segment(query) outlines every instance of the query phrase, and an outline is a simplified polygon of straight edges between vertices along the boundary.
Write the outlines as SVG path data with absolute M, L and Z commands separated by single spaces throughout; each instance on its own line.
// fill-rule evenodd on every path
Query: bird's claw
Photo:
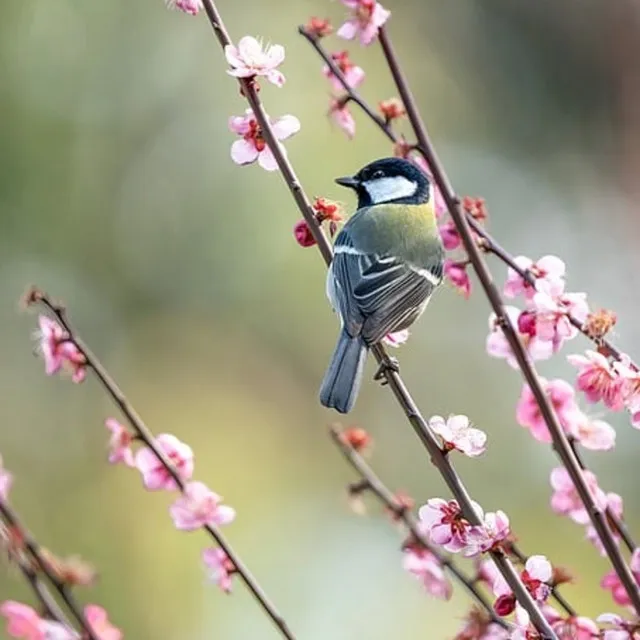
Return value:
M 399 363 L 397 359 L 391 356 L 387 356 L 387 358 L 381 362 L 374 376 L 374 381 L 381 381 L 382 386 L 388 384 L 388 380 L 387 375 L 390 372 L 399 373 Z

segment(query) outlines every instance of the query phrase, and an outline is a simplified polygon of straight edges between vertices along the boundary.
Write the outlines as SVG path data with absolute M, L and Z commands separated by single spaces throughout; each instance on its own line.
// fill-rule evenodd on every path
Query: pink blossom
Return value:
M 101 607 L 96 605 L 87 605 L 84 609 L 85 616 L 89 624 L 94 632 L 100 640 L 122 640 L 123 634 L 120 629 L 111 624 L 108 618 L 107 612 Z
M 522 582 L 537 603 L 543 604 L 547 599 L 551 592 L 550 582 L 553 574 L 553 568 L 545 556 L 535 555 L 528 558 L 520 577 Z M 516 615 L 521 617 L 520 623 L 528 624 L 528 615 L 522 610 L 504 577 L 501 573 L 496 579 L 492 587 L 494 595 L 498 597 L 493 607 L 499 615 L 504 616 L 516 611 Z
M 612 598 L 616 604 L 627 607 L 631 607 L 631 601 L 615 570 L 611 570 L 601 580 L 600 585 L 603 589 L 611 591 Z M 629 567 L 637 583 L 640 585 L 640 549 L 636 549 L 633 553 L 630 560 Z
M 409 329 L 405 329 L 400 331 L 387 334 L 382 340 L 385 345 L 391 347 L 398 347 L 405 343 L 408 339 L 409 335 Z
M 446 420 L 440 416 L 433 416 L 429 421 L 429 425 L 433 430 L 437 434 L 442 438 L 445 448 L 449 450 L 455 449 L 470 457 L 478 456 L 486 450 L 486 443 L 487 437 L 485 432 L 476 428 L 472 427 L 467 416 L 461 415 L 452 415 Z
M 555 346 L 554 351 L 558 351 L 564 341 L 574 338 L 578 333 L 578 329 L 572 325 L 569 319 L 569 314 L 581 323 L 586 320 L 589 310 L 585 293 L 566 293 L 559 297 L 553 297 L 548 293 L 549 287 L 545 290 L 540 290 L 535 293 L 531 301 L 532 310 L 535 316 L 537 334 L 541 339 L 553 342 Z
M 459 504 L 454 500 L 447 501 L 434 497 L 419 509 L 420 527 L 427 533 L 434 544 L 442 546 L 449 552 L 457 552 L 466 548 L 469 543 L 469 538 L 477 533 L 478 528 L 473 526 L 463 516 Z M 480 519 L 484 518 L 484 513 L 478 503 L 472 502 L 474 510 Z
M 391 13 L 383 7 L 380 3 L 375 0 L 341 0 L 344 5 L 350 9 L 351 13 L 351 17 L 341 26 L 337 32 L 337 36 L 350 40 L 359 37 L 360 43 L 364 45 L 368 45 L 376 38 L 379 28 L 384 25 Z
M 491 588 L 500 572 L 493 559 L 488 558 L 483 560 L 479 555 L 475 559 L 475 564 L 477 575 L 477 579 L 487 586 Z
M 171 475 L 149 447 L 145 447 L 137 451 L 134 461 L 135 465 L 142 474 L 145 487 L 149 490 L 175 490 L 177 486 L 175 481 Z M 167 456 L 181 478 L 185 481 L 190 479 L 193 473 L 194 465 L 194 454 L 190 447 L 171 434 L 160 434 L 155 441 L 156 446 Z
M 524 256 L 518 256 L 514 260 L 517 266 L 524 270 L 529 270 L 538 281 L 544 281 L 547 286 L 548 294 L 554 297 L 559 296 L 564 292 L 565 280 L 565 265 L 562 260 L 554 256 L 549 255 L 541 258 L 535 263 L 530 259 Z M 526 300 L 532 300 L 537 290 L 531 285 L 515 270 L 509 267 L 507 274 L 507 280 L 504 287 L 504 296 L 514 298 L 523 293 Z
M 72 378 L 73 382 L 79 383 L 83 381 L 86 375 L 86 359 L 75 344 L 71 341 L 67 332 L 55 321 L 44 315 L 39 315 L 39 330 L 34 334 L 39 343 L 38 348 L 45 362 L 45 375 L 53 375 L 66 365 L 73 371 Z
M 575 400 L 575 392 L 569 383 L 560 379 L 548 381 L 541 377 L 540 381 L 545 392 L 555 410 L 561 425 L 567 433 L 572 434 L 578 431 L 578 424 L 583 415 Z M 529 429 L 532 435 L 537 441 L 548 443 L 552 441 L 549 431 L 532 391 L 525 382 L 516 410 L 516 420 L 522 426 Z
M 203 562 L 210 572 L 211 579 L 226 593 L 230 593 L 232 585 L 231 578 L 236 571 L 235 567 L 223 549 L 212 547 L 204 550 L 202 554 Z
M 222 498 L 213 492 L 202 482 L 190 482 L 185 486 L 183 494 L 170 506 L 170 513 L 176 527 L 181 530 L 191 531 L 208 525 L 217 526 L 228 524 L 235 518 L 235 509 L 221 504 Z
M 428 550 L 422 547 L 408 547 L 403 554 L 403 566 L 405 570 L 411 573 L 421 582 L 428 593 L 437 598 L 444 600 L 449 600 L 452 594 L 452 586 L 445 574 L 441 564 L 435 555 Z
M 468 263 L 464 262 L 454 261 L 447 258 L 444 262 L 444 276 L 454 287 L 459 292 L 467 299 L 469 298 L 471 291 L 471 282 L 466 268 Z
M 0 455 L 0 502 L 7 502 L 10 489 L 12 485 L 13 479 L 12 475 L 3 467 L 2 457 Z
M 351 88 L 355 88 L 361 84 L 365 77 L 365 73 L 363 69 L 351 61 L 349 57 L 348 51 L 344 50 L 343 51 L 331 53 L 331 57 L 333 61 L 342 73 L 347 84 Z M 338 80 L 337 76 L 333 74 L 329 66 L 325 65 L 322 71 L 323 75 L 327 77 L 336 91 L 343 91 L 343 84 Z
M 78 640 L 79 636 L 70 629 L 59 623 L 41 618 L 32 607 L 18 602 L 9 600 L 0 605 L 0 614 L 7 619 L 6 633 L 13 638 L 20 638 L 26 640 Z
M 294 236 L 298 244 L 303 247 L 308 247 L 313 246 L 317 243 L 309 226 L 306 220 L 302 219 L 294 225 Z
M 599 637 L 599 629 L 596 623 L 589 618 L 582 616 L 571 616 L 563 617 L 554 611 L 555 615 L 551 615 L 545 610 L 545 616 L 560 640 L 592 640 Z
M 590 523 L 589 515 L 582 501 L 566 468 L 558 467 L 552 470 L 550 477 L 550 482 L 554 492 L 551 498 L 551 508 L 557 514 L 569 516 L 574 522 L 584 525 Z M 582 474 L 597 507 L 603 510 L 606 509 L 607 503 L 606 495 L 598 485 L 596 475 L 585 469 Z
M 612 629 L 603 630 L 602 640 L 637 640 L 640 636 L 640 627 L 637 621 L 632 621 L 624 620 L 620 615 L 609 613 L 604 613 L 597 617 L 597 622 L 601 624 L 607 624 L 612 625 Z
M 587 449 L 599 451 L 606 451 L 614 448 L 616 439 L 616 431 L 610 424 L 602 420 L 592 419 L 583 413 L 582 416 L 574 422 L 571 434 L 579 443 Z
M 490 512 L 485 514 L 481 526 L 474 529 L 473 533 L 469 537 L 469 542 L 467 547 L 463 554 L 468 557 L 473 557 L 490 550 L 499 547 L 501 543 L 508 539 L 510 535 L 510 523 L 507 515 L 503 511 L 499 510 L 496 512 Z
M 621 496 L 612 492 L 606 493 L 606 503 L 607 511 L 617 519 L 623 521 L 623 500 Z M 592 524 L 589 524 L 586 529 L 586 537 L 598 550 L 602 557 L 606 557 L 607 553 L 598 534 Z M 617 543 L 622 539 L 616 527 L 610 527 L 613 538 Z
M 264 48 L 262 43 L 252 36 L 245 36 L 240 39 L 237 47 L 232 44 L 225 46 L 225 56 L 232 69 L 227 71 L 231 75 L 240 78 L 252 78 L 256 76 L 264 76 L 269 82 L 281 88 L 285 81 L 285 77 L 277 68 L 283 63 L 285 56 L 284 46 L 278 45 L 269 45 Z
M 554 346 L 552 342 L 542 340 L 534 331 L 522 332 L 527 327 L 521 327 L 519 320 L 521 316 L 529 312 L 522 312 L 514 306 L 504 306 L 505 312 L 511 324 L 517 329 L 522 343 L 532 360 L 547 360 L 554 354 Z M 496 358 L 505 359 L 511 367 L 518 368 L 517 362 L 502 328 L 497 320 L 496 314 L 492 313 L 489 318 L 489 325 L 490 331 L 486 343 L 486 348 L 489 355 Z
M 443 246 L 448 251 L 452 251 L 461 246 L 461 239 L 456 226 L 450 219 L 443 224 L 439 226 L 439 231 Z
M 105 426 L 111 433 L 109 444 L 110 451 L 108 460 L 112 464 L 122 462 L 127 466 L 134 467 L 134 456 L 131 448 L 131 444 L 133 440 L 133 436 L 129 430 L 114 418 L 108 418 L 105 422 Z
M 259 165 L 267 171 L 275 171 L 278 167 L 275 157 L 264 139 L 262 130 L 251 109 L 247 109 L 244 116 L 234 116 L 229 119 L 229 127 L 231 131 L 243 137 L 231 145 L 231 158 L 237 164 L 242 165 L 251 164 L 257 160 Z M 268 118 L 277 141 L 285 140 L 300 130 L 300 122 L 294 115 L 285 115 L 275 121 Z M 284 147 L 280 144 L 280 151 L 286 155 Z
M 203 9 L 202 0 L 165 0 L 166 8 L 173 9 L 177 9 L 191 15 L 197 15 L 199 11 Z
M 578 368 L 578 375 L 576 384 L 577 388 L 583 392 L 589 402 L 594 403 L 601 401 L 609 408 L 614 411 L 619 411 L 624 407 L 625 395 L 625 378 L 618 373 L 610 364 L 605 356 L 597 352 L 587 351 L 585 355 L 569 355 L 567 359 L 570 363 Z
M 624 404 L 631 415 L 631 423 L 634 428 L 640 429 L 640 374 L 631 363 L 630 359 L 626 354 L 622 354 L 620 361 L 616 362 L 612 365 L 614 369 L 624 380 L 623 394 L 624 398 Z
M 355 135 L 356 126 L 355 121 L 348 107 L 348 105 L 344 100 L 331 97 L 328 114 L 330 118 L 338 127 L 344 131 L 349 139 L 352 139 Z

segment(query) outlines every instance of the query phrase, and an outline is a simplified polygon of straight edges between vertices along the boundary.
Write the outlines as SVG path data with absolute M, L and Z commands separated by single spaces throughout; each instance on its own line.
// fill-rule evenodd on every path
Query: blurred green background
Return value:
M 161 0 L 90 2 L 79 0 L 3 2 L 0 12 L 0 452 L 17 478 L 12 500 L 43 544 L 62 554 L 79 553 L 99 566 L 100 583 L 81 597 L 105 606 L 130 639 L 273 638 L 278 637 L 239 584 L 230 598 L 207 584 L 198 556 L 208 541 L 199 533 L 177 533 L 166 513 L 171 496 L 145 493 L 136 472 L 107 466 L 105 417 L 117 414 L 92 379 L 79 388 L 67 380 L 46 378 L 29 341 L 37 318 L 17 313 L 17 300 L 27 284 L 36 283 L 67 302 L 78 327 L 156 433 L 173 432 L 196 450 L 196 474 L 238 510 L 237 520 L 225 532 L 303 640 L 451 638 L 469 604 L 459 589 L 450 604 L 430 600 L 400 566 L 399 533 L 381 518 L 360 519 L 349 511 L 342 491 L 352 476 L 328 440 L 326 426 L 337 416 L 320 408 L 316 394 L 338 330 L 324 295 L 324 268 L 316 252 L 297 247 L 290 232 L 298 214 L 279 175 L 231 163 L 227 117 L 245 109 L 206 20 L 165 11 Z M 438 148 L 459 192 L 488 199 L 491 231 L 516 254 L 560 254 L 568 264 L 570 290 L 587 290 L 592 304 L 617 310 L 620 320 L 615 337 L 625 351 L 640 354 L 637 200 L 640 196 L 640 14 L 634 1 L 417 0 L 385 3 L 393 12 L 390 29 Z M 614 608 L 597 583 L 608 567 L 583 538 L 581 528 L 550 513 L 548 475 L 556 461 L 550 449 L 537 443 L 513 421 L 521 384 L 518 374 L 484 354 L 488 307 L 478 288 L 468 303 L 450 290 L 442 291 L 399 355 L 407 382 L 426 414 L 466 413 L 490 435 L 490 449 L 479 461 L 455 460 L 474 495 L 487 510 L 505 509 L 527 553 L 541 553 L 575 570 L 579 583 L 563 590 L 583 613 L 594 615 Z M 324 118 L 329 88 L 317 58 L 295 31 L 311 14 L 342 19 L 342 4 L 320 0 L 221 2 L 220 7 L 233 38 L 252 33 L 287 47 L 284 89 L 263 85 L 262 95 L 271 116 L 294 113 L 303 129 L 286 147 L 308 193 L 353 201 L 331 181 L 390 151 L 385 139 L 358 114 L 357 139 L 351 143 Z M 375 467 L 393 488 L 404 488 L 420 501 L 447 493 L 389 393 L 369 381 L 349 422 L 367 427 L 376 439 Z M 623 414 L 613 416 L 620 444 L 614 453 L 587 456 L 605 488 L 623 493 L 630 525 L 640 531 L 636 467 L 640 438 Z M 352 57 L 368 71 L 363 93 L 375 102 L 394 93 L 377 47 L 354 46 Z M 1 569 L 0 598 L 29 599 L 29 593 L 13 570 Z M 588 347 L 580 337 L 559 356 L 539 368 L 548 377 L 574 375 L 562 356 Z M 497 280 L 503 281 L 505 268 L 492 261 Z

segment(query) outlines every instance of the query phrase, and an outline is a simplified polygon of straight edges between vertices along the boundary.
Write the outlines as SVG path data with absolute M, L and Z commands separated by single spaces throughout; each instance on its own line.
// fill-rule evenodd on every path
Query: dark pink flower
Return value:
M 563 261 L 555 256 L 543 256 L 535 263 L 530 259 L 524 256 L 517 256 L 514 261 L 519 268 L 530 270 L 535 279 L 544 281 L 548 292 L 552 296 L 559 296 L 564 292 L 565 280 L 565 265 Z M 535 296 L 536 289 L 523 279 L 516 270 L 508 267 L 507 280 L 504 287 L 504 296 L 511 298 L 524 294 L 525 299 L 530 300 Z
M 444 547 L 447 551 L 456 552 L 464 550 L 469 545 L 469 538 L 477 533 L 479 527 L 474 527 L 463 516 L 458 502 L 454 500 L 447 501 L 437 498 L 429 499 L 419 510 L 420 527 L 429 537 L 434 544 Z M 472 506 L 480 519 L 484 518 L 484 512 L 478 503 L 472 502 Z
M 554 512 L 561 515 L 566 515 L 579 524 L 585 525 L 590 522 L 589 515 L 582 501 L 566 468 L 558 467 L 552 470 L 550 477 L 550 482 L 554 492 L 551 498 L 551 507 Z M 607 507 L 607 497 L 599 486 L 595 475 L 590 471 L 584 470 L 582 474 L 597 507 L 603 510 Z
M 444 600 L 449 600 L 452 594 L 452 586 L 445 574 L 441 564 L 435 555 L 425 548 L 412 546 L 404 550 L 403 557 L 403 565 L 404 569 L 413 574 L 422 584 L 427 592 L 434 597 Z
M 486 443 L 487 437 L 486 433 L 479 429 L 472 427 L 467 416 L 461 415 L 452 415 L 446 420 L 440 416 L 434 416 L 430 418 L 429 425 L 433 431 L 442 438 L 445 448 L 449 450 L 455 449 L 470 457 L 474 457 L 482 454 L 486 449 Z
M 173 9 L 177 9 L 191 15 L 197 15 L 199 11 L 203 9 L 202 0 L 165 0 L 166 8 Z
M 623 521 L 623 500 L 621 496 L 615 493 L 611 492 L 606 494 L 606 505 L 609 512 L 619 520 Z M 603 557 L 607 557 L 607 553 L 598 534 L 592 524 L 589 524 L 586 529 L 586 537 L 598 550 Z M 618 544 L 621 539 L 616 527 L 610 527 L 613 538 Z
M 365 73 L 363 69 L 350 60 L 348 51 L 344 50 L 342 51 L 331 53 L 331 58 L 343 74 L 347 84 L 351 88 L 355 88 L 361 84 L 365 77 Z M 337 77 L 332 72 L 328 65 L 325 65 L 322 70 L 323 75 L 328 78 L 333 88 L 337 91 L 342 91 L 344 87 Z
M 9 600 L 0 605 L 0 614 L 7 619 L 6 633 L 12 638 L 27 640 L 79 640 L 79 635 L 62 624 L 41 618 L 32 607 L 18 602 Z
M 242 165 L 251 164 L 257 160 L 259 165 L 267 171 L 274 171 L 278 169 L 276 161 L 271 150 L 264 139 L 262 131 L 251 109 L 247 109 L 244 116 L 234 116 L 229 119 L 229 127 L 231 131 L 243 137 L 234 142 L 231 148 L 231 158 L 237 164 Z M 279 141 L 289 138 L 300 130 L 300 122 L 294 115 L 285 115 L 276 120 L 269 119 L 275 137 Z M 281 144 L 281 151 L 286 154 L 285 148 Z
M 185 486 L 183 494 L 170 506 L 170 513 L 176 527 L 181 530 L 191 531 L 208 525 L 217 526 L 228 524 L 235 518 L 235 509 L 221 504 L 222 498 L 213 492 L 204 484 L 200 482 L 190 482 Z
M 105 426 L 111 433 L 109 444 L 110 451 L 109 456 L 109 462 L 112 464 L 122 462 L 127 466 L 134 467 L 134 456 L 131 447 L 133 436 L 129 430 L 114 418 L 108 418 L 105 422 Z
M 604 590 L 609 590 L 615 603 L 621 606 L 630 607 L 631 601 L 615 570 L 611 570 L 601 580 L 600 585 Z M 633 553 L 630 560 L 629 566 L 636 581 L 640 586 L 640 549 L 636 549 Z
M 624 406 L 625 398 L 626 380 L 611 365 L 605 356 L 595 351 L 587 351 L 585 355 L 569 355 L 567 359 L 570 363 L 578 368 L 578 375 L 576 384 L 577 388 L 583 392 L 589 402 L 594 403 L 601 401 L 609 408 L 614 411 L 620 411 Z
M 225 46 L 225 57 L 232 68 L 227 72 L 233 76 L 240 78 L 251 78 L 257 76 L 264 76 L 269 82 L 281 88 L 285 81 L 284 75 L 277 69 L 285 59 L 285 51 L 283 45 L 270 45 L 263 47 L 262 43 L 252 36 L 243 36 L 237 46 L 232 44 Z
M 455 261 L 447 258 L 444 262 L 444 276 L 454 287 L 459 292 L 467 299 L 469 298 L 471 290 L 471 282 L 466 268 L 468 263 Z
M 448 251 L 452 251 L 461 246 L 461 238 L 453 221 L 449 220 L 439 226 L 439 232 L 444 248 Z
M 370 44 L 377 36 L 379 28 L 388 20 L 390 13 L 380 3 L 375 0 L 341 0 L 343 4 L 351 10 L 351 17 L 341 26 L 337 32 L 338 36 L 349 40 L 359 37 L 360 43 L 364 45 Z
M 100 640 L 122 640 L 123 636 L 122 631 L 110 623 L 107 613 L 102 607 L 95 605 L 87 605 L 84 610 L 85 616 L 89 624 L 94 632 Z
M 584 415 L 579 408 L 575 400 L 575 392 L 569 383 L 560 379 L 550 381 L 540 378 L 543 388 L 552 405 L 556 412 L 561 425 L 568 434 L 578 433 L 578 426 Z M 537 441 L 548 443 L 552 441 L 551 436 L 536 400 L 529 386 L 525 382 L 516 410 L 516 420 L 522 426 L 529 429 L 532 435 Z
M 177 486 L 174 479 L 150 448 L 145 447 L 137 451 L 134 461 L 135 465 L 142 474 L 145 487 L 149 490 L 175 490 Z M 194 454 L 190 447 L 171 434 L 161 434 L 156 439 L 156 445 L 169 459 L 182 479 L 186 481 L 190 479 L 193 473 L 194 465 Z
M 348 103 L 341 99 L 340 99 L 331 96 L 328 114 L 330 118 L 338 127 L 344 131 L 349 139 L 352 139 L 355 135 L 356 126 L 355 121 L 348 107 Z
M 236 572 L 236 568 L 223 549 L 211 547 L 204 550 L 202 554 L 202 559 L 210 574 L 210 578 L 226 593 L 230 593 L 232 586 L 232 575 Z
M 303 219 L 296 223 L 293 230 L 296 241 L 300 246 L 304 247 L 308 247 L 313 246 L 317 244 L 315 239 L 307 222 Z

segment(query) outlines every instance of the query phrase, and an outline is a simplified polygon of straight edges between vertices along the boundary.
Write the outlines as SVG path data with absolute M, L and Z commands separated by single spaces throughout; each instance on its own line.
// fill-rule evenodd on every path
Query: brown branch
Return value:
M 58 607 L 55 601 L 40 582 L 35 572 L 41 572 L 60 596 L 70 612 L 90 640 L 99 640 L 85 616 L 81 607 L 76 601 L 74 596 L 66 583 L 61 580 L 50 564 L 44 552 L 33 536 L 22 524 L 16 512 L 7 503 L 0 500 L 0 516 L 12 535 L 14 531 L 20 537 L 20 543 L 32 559 L 33 569 L 20 564 L 20 568 L 45 608 L 55 620 L 67 624 L 64 616 Z
M 84 356 L 87 367 L 93 370 L 105 392 L 124 415 L 139 441 L 149 448 L 183 493 L 186 484 L 169 458 L 158 446 L 152 433 L 102 364 L 78 335 L 68 320 L 65 309 L 51 300 L 45 293 L 39 291 L 36 299 L 51 312 L 67 333 L 68 338 Z M 233 565 L 237 574 L 266 614 L 287 640 L 296 640 L 286 622 L 247 567 L 215 525 L 206 524 L 203 528 L 225 553 Z
M 505 311 L 504 304 L 483 257 L 475 241 L 467 218 L 439 159 L 418 111 L 416 103 L 399 63 L 386 29 L 382 26 L 379 35 L 381 46 L 422 152 L 432 172 L 434 180 L 441 193 L 470 260 L 525 379 L 532 392 L 551 435 L 554 448 L 568 472 L 607 554 L 637 613 L 640 614 L 640 589 L 614 538 L 605 514 L 597 505 L 555 412 L 543 388 L 534 366 L 522 344 L 519 336 Z
M 333 425 L 330 429 L 331 438 L 349 464 L 359 475 L 362 479 L 362 486 L 372 492 L 384 506 L 388 508 L 396 517 L 404 523 L 408 530 L 419 543 L 437 558 L 438 562 L 449 571 L 471 596 L 487 613 L 492 621 L 506 629 L 511 628 L 508 623 L 496 614 L 491 604 L 480 590 L 475 580 L 466 575 L 456 564 L 452 558 L 441 553 L 423 534 L 420 530 L 416 518 L 408 508 L 398 507 L 397 500 L 391 491 L 375 473 L 358 452 L 342 436 L 340 429 Z
M 421 415 L 398 373 L 392 370 L 392 365 L 382 345 L 375 345 L 371 350 L 379 364 L 384 367 L 384 376 L 417 433 L 428 445 L 433 463 L 437 466 L 461 507 L 465 518 L 475 525 L 481 524 L 473 508 L 469 494 L 440 448 L 434 435 Z M 332 249 L 313 214 L 309 200 L 304 192 L 292 166 L 274 135 L 272 128 L 252 80 L 239 78 L 242 95 L 246 98 L 253 111 L 265 140 L 272 152 L 282 175 L 303 217 L 311 229 L 325 263 L 329 265 L 332 258 Z M 502 553 L 493 552 L 492 556 L 503 576 L 521 604 L 528 612 L 546 638 L 557 640 L 556 636 L 544 618 L 539 608 L 523 584 L 513 565 Z M 201 0 L 217 39 L 222 48 L 232 43 L 218 10 L 213 0 Z

